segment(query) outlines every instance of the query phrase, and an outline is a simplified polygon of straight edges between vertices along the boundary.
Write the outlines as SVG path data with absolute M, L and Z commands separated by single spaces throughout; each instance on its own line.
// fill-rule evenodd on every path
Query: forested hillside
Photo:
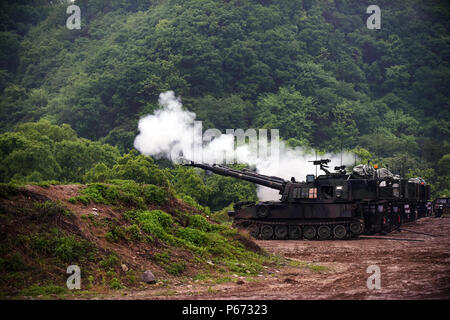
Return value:
M 409 176 L 422 176 L 432 184 L 434 196 L 450 193 L 450 109 L 449 105 L 450 59 L 450 4 L 446 1 L 376 1 L 381 10 L 381 30 L 369 30 L 366 25 L 368 7 L 373 1 L 345 0 L 326 1 L 300 0 L 167 0 L 126 1 L 122 0 L 76 0 L 81 10 L 81 30 L 68 30 L 66 26 L 68 4 L 54 1 L 2 1 L 0 9 L 0 154 L 1 181 L 39 181 L 53 179 L 61 181 L 89 182 L 109 179 L 142 179 L 138 170 L 145 170 L 145 159 L 131 151 L 139 118 L 157 109 L 158 94 L 171 89 L 182 97 L 184 106 L 195 113 L 205 128 L 279 128 L 281 136 L 289 145 L 311 147 L 323 151 L 353 150 L 399 173 Z M 221 177 L 200 177 L 193 171 L 167 168 L 162 171 L 177 192 L 218 210 L 231 202 L 256 196 L 251 185 L 230 181 Z

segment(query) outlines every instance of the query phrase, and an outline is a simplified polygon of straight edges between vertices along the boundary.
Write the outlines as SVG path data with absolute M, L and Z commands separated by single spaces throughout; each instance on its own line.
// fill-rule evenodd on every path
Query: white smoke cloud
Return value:
M 138 127 L 139 133 L 134 142 L 134 147 L 142 153 L 158 158 L 164 157 L 176 162 L 181 154 L 186 159 L 207 163 L 223 163 L 224 153 L 235 154 L 238 162 L 254 166 L 258 172 L 265 175 L 276 176 L 289 180 L 292 176 L 298 181 L 304 181 L 307 174 L 315 174 L 317 168 L 309 161 L 314 159 L 314 154 L 300 147 L 290 148 L 280 141 L 279 145 L 278 160 L 270 156 L 261 157 L 247 144 L 242 145 L 235 148 L 235 137 L 230 134 L 222 134 L 206 144 L 196 137 L 195 131 L 201 136 L 201 130 L 195 123 L 196 117 L 195 113 L 183 110 L 181 100 L 171 91 L 160 93 L 159 102 L 162 108 L 155 111 L 152 115 L 148 115 L 140 119 Z M 330 154 L 322 155 L 321 158 L 331 159 L 330 168 L 341 164 L 348 165 L 354 161 L 354 154 L 344 153 L 338 155 Z M 280 196 L 277 190 L 258 186 L 257 191 L 258 197 L 261 201 L 278 200 Z
M 142 153 L 148 155 L 159 157 L 165 157 L 170 158 L 171 152 L 176 149 L 182 148 L 186 153 L 193 143 L 192 124 L 195 119 L 196 115 L 191 112 L 183 110 L 180 99 L 175 96 L 173 90 L 160 94 L 159 99 L 159 103 L 162 108 L 155 111 L 153 115 L 148 115 L 140 119 L 138 127 L 140 132 L 134 142 L 134 147 Z

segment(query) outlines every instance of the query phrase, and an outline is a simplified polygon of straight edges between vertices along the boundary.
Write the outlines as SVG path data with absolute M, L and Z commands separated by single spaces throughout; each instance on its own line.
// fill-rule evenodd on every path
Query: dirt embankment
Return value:
M 177 281 L 178 277 L 167 272 L 167 265 L 175 261 L 190 261 L 192 254 L 180 247 L 170 247 L 157 241 L 152 242 L 145 239 L 146 234 L 137 228 L 129 229 L 131 223 L 124 220 L 124 212 L 133 208 L 92 202 L 86 205 L 69 199 L 78 196 L 85 185 L 52 185 L 45 187 L 30 185 L 19 188 L 2 185 L 0 197 L 0 298 L 18 298 L 30 296 L 48 298 L 71 298 L 74 292 L 66 291 L 66 267 L 75 263 L 82 269 L 83 290 L 89 290 L 93 296 L 115 291 L 110 289 L 123 287 L 144 288 L 148 286 L 140 280 L 144 270 L 151 270 L 156 277 L 167 282 Z M 171 198 L 162 206 L 150 205 L 147 210 L 161 209 L 165 211 L 175 218 L 179 217 L 178 212 L 196 213 L 196 209 L 175 198 Z M 183 274 L 196 274 L 197 270 L 193 263 L 185 263 L 183 267 Z M 155 258 L 160 253 L 164 253 L 170 250 L 170 255 L 163 263 Z M 139 237 L 138 241 L 131 237 Z M 160 282 L 155 288 L 164 283 Z

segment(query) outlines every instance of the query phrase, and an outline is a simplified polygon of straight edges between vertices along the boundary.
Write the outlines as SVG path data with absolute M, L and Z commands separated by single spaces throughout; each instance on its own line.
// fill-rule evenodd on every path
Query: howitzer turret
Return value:
M 336 172 L 332 173 L 328 170 L 329 159 L 323 159 L 314 161 L 326 174 L 317 176 L 307 175 L 306 182 L 297 182 L 293 177 L 290 181 L 279 177 L 265 175 L 247 170 L 238 170 L 217 164 L 211 165 L 189 161 L 184 161 L 184 165 L 200 168 L 220 175 L 233 177 L 278 190 L 281 196 L 280 201 L 263 201 L 259 202 L 249 201 L 238 202 L 234 206 L 234 211 L 228 212 L 233 219 L 233 227 L 246 229 L 252 237 L 266 239 L 343 239 L 357 236 L 364 232 L 387 232 L 400 226 L 402 219 L 402 213 L 409 211 L 411 207 L 420 207 L 427 195 L 422 198 L 411 198 L 412 191 L 404 193 L 403 190 L 415 190 L 408 181 L 395 176 L 374 174 L 373 168 L 366 166 L 356 166 L 352 173 L 347 173 L 344 166 L 335 167 Z

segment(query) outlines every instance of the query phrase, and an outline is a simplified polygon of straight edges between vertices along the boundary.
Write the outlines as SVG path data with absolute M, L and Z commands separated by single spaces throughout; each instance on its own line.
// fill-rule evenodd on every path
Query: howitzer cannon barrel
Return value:
M 251 172 L 232 169 L 225 166 L 214 164 L 215 165 L 210 165 L 202 163 L 195 163 L 192 161 L 184 163 L 185 166 L 189 166 L 196 167 L 213 172 L 220 175 L 233 177 L 251 182 L 271 188 L 279 190 L 283 190 L 284 186 L 287 181 L 277 177 L 273 177 L 262 175 L 255 173 Z

